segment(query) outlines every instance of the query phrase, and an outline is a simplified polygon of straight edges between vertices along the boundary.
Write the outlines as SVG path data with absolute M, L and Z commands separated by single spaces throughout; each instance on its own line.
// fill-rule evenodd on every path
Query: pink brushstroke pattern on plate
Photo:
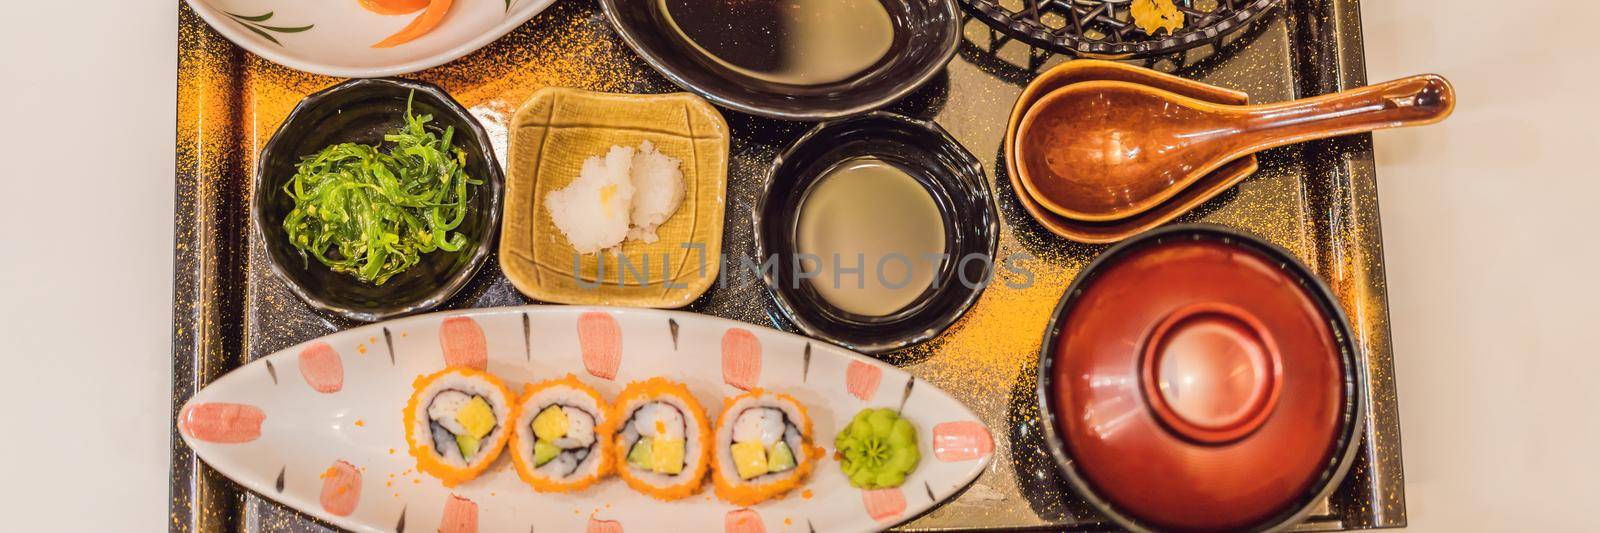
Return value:
M 475 502 L 457 495 L 452 494 L 446 499 L 443 515 L 439 529 L 439 533 L 476 533 L 478 529 L 478 507 Z
M 319 500 L 325 512 L 337 516 L 349 516 L 356 508 L 360 500 L 362 476 L 358 468 L 340 459 L 321 475 L 323 484 Z
M 192 405 L 181 414 L 179 422 L 180 428 L 193 438 L 203 441 L 222 444 L 234 444 L 254 441 L 261 436 L 261 427 L 266 416 L 262 410 L 252 405 L 229 403 L 201 403 Z
M 328 394 L 339 392 L 342 388 L 344 376 L 342 362 L 338 353 L 329 344 L 318 341 L 307 346 L 299 353 L 298 366 L 300 371 L 307 384 L 314 390 L 321 393 Z
M 730 512 L 726 515 L 725 522 L 725 533 L 765 533 L 764 525 L 759 514 L 749 509 L 739 509 Z
M 590 518 L 586 527 L 586 533 L 623 533 L 623 527 L 619 522 L 607 520 L 601 520 Z
M 578 318 L 577 331 L 583 362 L 587 371 L 593 376 L 609 380 L 615 379 L 621 362 L 622 332 L 618 323 L 608 312 L 586 312 Z
M 956 462 L 978 459 L 993 454 L 993 442 L 991 434 L 982 424 L 974 421 L 960 421 L 937 424 L 933 429 L 933 450 L 936 458 L 945 462 Z
M 486 370 L 487 366 L 487 342 L 484 332 L 479 324 L 470 317 L 451 317 L 441 323 L 439 337 L 446 365 L 450 367 L 463 367 Z
M 760 342 L 752 332 L 739 328 L 731 328 L 724 333 L 722 340 L 722 365 L 724 382 L 741 390 L 749 390 L 755 387 L 760 375 L 762 364 L 762 348 Z
M 883 523 L 892 523 L 897 521 L 905 511 L 907 506 L 903 494 L 899 488 L 889 488 L 891 489 L 862 490 L 863 503 L 867 512 L 873 519 Z
M 864 401 L 870 401 L 878 389 L 882 376 L 882 369 L 870 364 L 859 361 L 850 361 L 847 367 L 846 378 L 847 390 L 853 395 Z

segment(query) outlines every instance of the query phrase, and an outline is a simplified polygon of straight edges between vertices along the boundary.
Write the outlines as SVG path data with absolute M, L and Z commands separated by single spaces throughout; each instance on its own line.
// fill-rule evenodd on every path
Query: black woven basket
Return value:
M 1134 0 L 961 0 L 961 4 L 977 19 L 1002 32 L 1035 47 L 1089 58 L 1112 59 L 1144 58 L 1177 52 L 1198 46 L 1217 42 L 1222 36 L 1242 28 L 1278 4 L 1280 0 L 1173 0 L 1186 17 L 1184 26 L 1171 35 L 1162 29 L 1155 35 L 1146 34 L 1131 21 L 1130 6 Z

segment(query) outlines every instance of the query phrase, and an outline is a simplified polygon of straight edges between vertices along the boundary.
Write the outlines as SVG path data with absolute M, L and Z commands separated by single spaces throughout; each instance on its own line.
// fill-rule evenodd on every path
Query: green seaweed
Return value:
M 465 174 L 466 153 L 452 144 L 453 127 L 446 127 L 441 137 L 426 127 L 432 116 L 412 114 L 412 95 L 408 97 L 404 128 L 384 135 L 387 148 L 349 142 L 330 146 L 296 164 L 297 172 L 284 186 L 284 191 L 294 200 L 294 207 L 282 223 L 289 239 L 309 265 L 309 256 L 336 272 L 352 275 L 363 282 L 379 285 L 419 263 L 422 255 L 437 251 L 456 252 L 467 244 L 467 237 L 456 230 L 466 216 L 470 186 L 484 183 Z

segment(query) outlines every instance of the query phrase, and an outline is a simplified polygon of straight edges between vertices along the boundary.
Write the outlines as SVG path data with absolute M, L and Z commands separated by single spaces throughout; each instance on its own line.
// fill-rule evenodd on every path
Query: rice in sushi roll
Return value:
M 613 417 L 621 423 L 614 439 L 618 475 L 633 489 L 662 500 L 680 499 L 698 493 L 708 468 L 710 452 L 710 429 L 705 412 L 684 385 L 658 377 L 630 384 L 616 399 Z
M 565 378 L 528 385 L 514 410 L 510 446 L 513 461 L 520 477 L 539 492 L 566 492 L 586 488 L 610 473 L 614 459 L 610 454 L 611 442 L 611 421 L 608 406 L 596 390 L 569 374 Z
M 804 407 L 790 396 L 756 389 L 726 401 L 716 427 L 712 460 L 715 491 L 719 498 L 736 505 L 749 506 L 781 495 L 798 485 L 813 470 L 817 457 L 822 454 L 813 444 L 811 421 Z
M 413 385 L 415 390 L 404 410 L 404 428 L 410 454 L 417 459 L 419 470 L 438 478 L 447 486 L 453 486 L 474 478 L 489 466 L 501 452 L 511 433 L 505 429 L 512 409 L 510 392 L 497 378 L 483 371 L 464 367 L 452 367 L 431 375 L 417 378 Z

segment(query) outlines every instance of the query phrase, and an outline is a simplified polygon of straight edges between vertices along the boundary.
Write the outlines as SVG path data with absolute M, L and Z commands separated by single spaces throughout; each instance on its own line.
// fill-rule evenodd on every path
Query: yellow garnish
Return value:
M 546 408 L 537 415 L 532 424 L 534 432 L 538 440 L 551 441 L 564 437 L 567 431 L 568 425 L 567 417 L 559 406 L 552 405 Z
M 764 446 L 759 442 L 747 442 L 743 443 L 735 443 L 729 448 L 739 476 L 743 479 L 751 479 L 768 473 L 768 463 Z
M 604 185 L 600 190 L 600 201 L 604 218 L 613 218 L 613 212 L 611 200 L 615 195 L 617 191 L 617 186 L 613 184 Z
M 680 473 L 684 467 L 685 447 L 685 441 L 681 439 L 668 439 L 657 437 L 652 440 L 652 468 L 654 472 L 674 475 Z
M 482 397 L 475 396 L 456 413 L 456 421 L 476 439 L 481 439 L 493 429 L 496 422 L 492 410 Z
M 1166 29 L 1169 36 L 1183 27 L 1185 20 L 1184 13 L 1180 12 L 1172 0 L 1133 0 L 1130 7 L 1130 13 L 1135 24 L 1145 33 L 1154 36 L 1160 29 Z

